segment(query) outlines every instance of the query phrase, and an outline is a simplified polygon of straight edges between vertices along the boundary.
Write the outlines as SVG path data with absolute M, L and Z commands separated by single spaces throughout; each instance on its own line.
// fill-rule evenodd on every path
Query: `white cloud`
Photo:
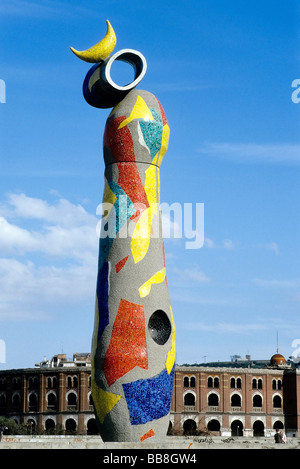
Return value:
M 194 266 L 193 268 L 179 269 L 178 269 L 174 267 L 169 269 L 171 271 L 176 274 L 180 281 L 181 286 L 183 287 L 187 284 L 190 286 L 191 282 L 201 284 L 210 282 L 211 279 L 203 272 L 199 270 L 198 266 Z
M 0 7 L 0 15 L 6 15 L 22 17 L 33 17 L 43 19 L 53 19 L 57 18 L 57 15 L 63 15 L 64 18 L 73 14 L 77 13 L 82 15 L 87 13 L 97 15 L 97 12 L 93 11 L 81 6 L 73 5 L 71 9 L 68 4 L 61 1 L 49 0 L 1 0 Z
M 52 205 L 43 200 L 29 197 L 23 194 L 10 194 L 7 203 L 0 206 L 0 213 L 7 215 L 0 217 L 0 254 L 4 254 L 13 253 L 23 255 L 30 252 L 38 252 L 44 255 L 65 258 L 70 257 L 73 259 L 83 259 L 92 252 L 96 253 L 98 246 L 97 233 L 96 235 L 97 217 L 85 211 L 83 207 L 79 205 L 75 205 L 64 199 L 60 199 L 56 204 Z M 40 222 L 37 229 L 27 229 L 20 226 L 23 222 L 34 221 Z M 14 224 L 7 220 L 12 218 Z
M 211 239 L 206 237 L 204 241 L 204 247 L 205 247 L 209 249 L 223 249 L 232 250 L 243 247 L 242 246 L 240 242 L 234 241 L 230 239 L 225 239 L 218 243 Z M 244 246 L 244 248 L 249 248 L 253 249 L 253 248 L 257 249 L 258 248 L 268 250 L 274 252 L 277 256 L 280 252 L 278 243 L 272 241 L 270 242 L 265 243 L 261 243 L 251 246 Z
M 300 164 L 300 144 L 291 144 L 287 143 L 279 144 L 266 144 L 244 143 L 231 143 L 221 142 L 219 143 L 205 143 L 199 150 L 199 152 L 209 154 L 223 158 L 229 159 L 236 162 L 245 163 L 257 163 L 261 162 L 268 163 L 277 163 Z
M 24 229 L 18 226 L 9 223 L 4 217 L 0 217 L 0 252 L 5 253 L 18 250 L 23 252 L 32 249 L 35 243 L 34 238 L 31 233 Z
M 97 217 L 86 212 L 80 205 L 75 205 L 63 198 L 52 204 L 37 198 L 30 198 L 23 194 L 10 194 L 7 201 L 0 206 L 0 214 L 5 216 L 0 216 L 0 281 L 1 287 L 0 310 L 0 320 L 18 320 L 31 318 L 40 319 L 49 314 L 49 308 L 62 304 L 70 306 L 81 302 L 85 303 L 93 301 L 96 281 L 98 253 L 98 240 L 96 232 Z
M 2 0 L 1 4 L 0 11 L 2 15 L 25 16 L 31 16 L 29 17 L 35 16 L 42 17 L 47 16 L 50 14 L 54 14 L 55 10 L 50 6 L 52 5 L 48 2 L 38 2 L 22 0 Z
M 267 279 L 255 278 L 251 281 L 258 286 L 266 288 L 270 288 L 291 289 L 295 289 L 295 288 L 299 289 L 300 285 L 300 279 L 281 280 L 275 279 Z
M 277 256 L 279 253 L 279 247 L 277 243 L 275 242 L 269 242 L 271 243 L 260 244 L 259 247 L 269 250 L 273 251 Z
M 203 272 L 198 269 L 198 267 L 194 267 L 193 269 L 184 269 L 182 272 L 182 274 L 185 279 L 194 281 L 197 283 L 205 283 L 210 282 L 210 278 Z
M 92 303 L 94 296 L 96 273 L 96 264 L 89 259 L 86 265 L 77 266 L 71 265 L 64 267 L 58 267 L 53 265 L 45 266 L 37 266 L 32 261 L 21 262 L 15 259 L 0 259 L 0 275 L 1 289 L 0 312 L 0 321 L 7 320 L 47 319 L 52 313 L 55 314 L 55 308 L 62 305 L 66 307 L 71 308 L 81 302 L 85 302 Z
M 78 226 L 92 222 L 95 220 L 95 216 L 87 213 L 81 205 L 75 205 L 65 199 L 61 198 L 57 201 L 56 205 L 50 205 L 47 201 L 40 199 L 29 197 L 22 193 L 18 194 L 8 194 L 8 202 L 0 205 L 0 213 L 4 214 L 4 216 L 15 217 L 30 219 L 43 220 L 49 223 L 58 223 L 63 226 Z
M 177 240 L 182 239 L 182 223 L 181 219 L 180 222 L 171 219 L 171 215 L 170 212 L 165 211 L 167 212 L 162 211 L 161 214 L 162 228 L 162 232 L 164 239 L 171 239 L 176 241 Z
M 204 241 L 204 247 L 206 247 L 209 249 L 219 249 L 221 248 L 231 250 L 236 248 L 237 247 L 237 243 L 229 239 L 225 239 L 219 244 L 218 244 L 210 238 L 208 238 L 206 237 Z

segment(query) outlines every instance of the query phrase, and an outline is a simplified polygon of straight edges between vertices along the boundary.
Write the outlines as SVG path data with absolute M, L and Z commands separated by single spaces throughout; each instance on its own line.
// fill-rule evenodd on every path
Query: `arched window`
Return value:
M 217 376 L 213 377 L 215 378 L 211 377 L 208 377 L 207 382 L 207 386 L 210 388 L 219 388 L 219 377 Z
M 57 399 L 56 398 L 56 394 L 55 396 L 54 392 L 50 392 L 47 396 L 47 405 L 48 409 L 55 410 L 56 406 Z
M 273 379 L 272 382 L 272 389 L 275 390 L 281 390 L 282 386 L 282 381 L 279 379 Z
M 15 393 L 12 398 L 12 402 L 13 408 L 14 410 L 18 410 L 20 408 L 21 404 L 21 399 L 19 393 Z
M 32 392 L 29 396 L 29 411 L 33 411 L 37 410 L 38 404 L 37 396 L 36 393 Z
M 258 420 L 254 422 L 253 427 L 253 436 L 257 436 L 256 437 L 260 436 L 264 436 L 264 425 L 262 421 Z
M 69 408 L 73 408 L 76 407 L 77 403 L 77 395 L 73 392 L 69 392 L 67 396 L 67 404 Z
M 277 389 L 280 390 L 281 390 L 282 386 L 282 382 L 281 379 L 278 379 L 277 385 L 278 385 Z
M 255 394 L 253 397 L 253 407 L 262 407 L 262 398 L 259 394 Z
M 76 421 L 74 419 L 70 418 L 69 417 L 66 421 L 65 425 L 66 433 L 69 434 L 74 434 L 76 431 L 76 426 L 77 428 Z
M 241 407 L 241 398 L 239 394 L 233 394 L 231 397 L 231 406 L 234 407 Z
M 231 435 L 234 436 L 243 436 L 243 423 L 239 420 L 233 420 L 231 424 Z
M 51 377 L 48 377 L 47 380 L 47 388 L 50 389 L 52 388 L 53 389 L 57 388 L 57 377 L 55 376 Z
M 194 376 L 193 375 L 190 379 L 190 387 L 196 387 L 196 380 Z
M 277 395 L 276 394 L 273 398 L 273 408 L 281 408 L 282 404 L 282 401 L 281 396 Z
M 2 378 L 1 380 L 0 378 L 0 390 L 5 390 L 7 387 L 7 382 L 6 378 Z
M 253 378 L 252 383 L 252 389 L 256 389 L 257 387 L 257 382 L 256 378 Z
M 13 381 L 13 389 L 16 390 L 20 390 L 21 388 L 21 378 L 14 378 Z
M 210 393 L 208 396 L 208 406 L 219 406 L 219 396 L 215 393 Z
M 97 427 L 96 420 L 95 418 L 90 418 L 87 423 L 87 435 L 97 435 L 99 432 Z
M 30 431 L 30 435 L 31 434 L 35 433 L 36 428 L 36 424 L 35 420 L 31 419 L 28 419 L 27 422 L 28 427 Z
M 193 393 L 189 392 L 184 395 L 184 405 L 187 406 L 195 406 L 195 395 Z
M 262 387 L 262 380 L 260 377 L 258 380 L 258 389 L 262 389 L 263 385 Z
M 283 423 L 280 421 L 276 421 L 275 423 L 274 421 L 273 429 L 278 429 L 276 428 L 280 429 L 283 429 L 284 427 Z
M 240 377 L 234 378 L 236 377 L 232 377 L 230 380 L 230 387 L 232 388 L 236 388 L 240 389 L 241 387 L 241 379 Z
M 195 421 L 191 419 L 187 419 L 184 423 L 183 425 L 183 429 L 184 435 L 192 435 L 196 433 L 197 426 Z
M 53 433 L 54 433 L 55 427 L 55 421 L 53 419 L 49 418 L 45 421 L 45 426 L 46 432 L 50 434 Z
M 0 397 L 0 408 L 2 412 L 5 410 L 6 404 L 6 398 L 4 394 L 1 394 Z
M 184 387 L 189 387 L 189 379 L 186 375 L 186 377 L 184 377 L 183 383 Z
M 209 421 L 207 425 L 207 430 L 210 432 L 219 432 L 221 427 L 219 421 L 215 419 L 213 419 Z
M 29 389 L 37 389 L 38 385 L 38 381 L 37 377 L 30 377 L 28 380 L 28 385 Z
M 78 381 L 77 376 L 68 376 L 67 379 L 67 387 L 70 388 L 77 388 L 78 384 Z

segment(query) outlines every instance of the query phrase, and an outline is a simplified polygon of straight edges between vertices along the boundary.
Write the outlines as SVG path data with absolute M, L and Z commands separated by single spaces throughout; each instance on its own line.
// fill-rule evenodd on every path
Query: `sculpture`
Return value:
M 113 108 L 106 122 L 103 140 L 103 147 L 105 166 L 105 185 L 103 199 L 103 216 L 99 247 L 98 272 L 96 294 L 95 319 L 92 347 L 92 395 L 99 432 L 104 441 L 143 441 L 148 438 L 160 440 L 166 436 L 169 424 L 169 415 L 173 389 L 175 358 L 175 329 L 167 282 L 159 203 L 160 187 L 159 168 L 168 146 L 169 126 L 162 106 L 152 93 L 134 89 L 146 73 L 146 61 L 139 52 L 127 48 L 110 56 L 115 43 L 115 34 L 107 20 L 107 33 L 103 41 L 87 51 L 74 53 L 84 60 L 95 63 L 86 76 L 83 86 L 83 93 L 87 103 L 99 108 Z M 132 65 L 135 71 L 135 80 L 130 84 L 122 88 L 115 84 L 110 77 L 110 68 L 115 60 L 122 60 Z

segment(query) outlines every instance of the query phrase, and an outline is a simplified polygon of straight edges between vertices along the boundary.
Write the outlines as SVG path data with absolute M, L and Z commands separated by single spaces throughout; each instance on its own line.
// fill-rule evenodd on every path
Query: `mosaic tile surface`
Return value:
M 107 119 L 103 136 L 103 154 L 105 165 L 102 221 L 99 244 L 98 272 L 96 284 L 94 330 L 92 344 L 92 395 L 98 427 L 103 441 L 143 441 L 165 438 L 168 428 L 174 376 L 175 354 L 175 328 L 167 281 L 164 246 L 161 229 L 160 198 L 160 166 L 167 150 L 170 130 L 165 113 L 160 103 L 152 93 L 134 89 L 146 73 L 146 59 L 137 51 L 126 49 L 110 55 L 116 44 L 116 37 L 112 26 L 107 19 L 107 32 L 101 41 L 85 51 L 71 50 L 79 59 L 96 64 L 88 71 L 83 84 L 83 95 L 89 105 L 102 109 L 113 108 Z M 134 81 L 125 87 L 117 86 L 110 78 L 110 68 L 115 60 L 122 60 L 133 66 L 135 73 Z
M 167 282 L 164 247 L 161 231 L 160 198 L 160 166 L 167 149 L 169 134 L 168 122 L 162 107 L 155 96 L 146 91 L 132 90 L 110 113 L 104 130 L 103 149 L 105 165 L 105 185 L 103 198 L 104 212 L 103 226 L 109 236 L 100 239 L 94 335 L 93 342 L 93 382 L 92 393 L 101 434 L 104 440 L 142 441 L 166 436 L 168 427 L 174 375 L 175 351 L 175 328 Z

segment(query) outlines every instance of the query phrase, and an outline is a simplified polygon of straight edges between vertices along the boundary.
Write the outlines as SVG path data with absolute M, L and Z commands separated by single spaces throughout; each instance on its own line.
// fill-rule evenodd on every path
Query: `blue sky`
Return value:
M 167 274 L 177 331 L 177 364 L 229 360 L 231 355 L 251 355 L 253 359 L 268 359 L 276 350 L 276 337 L 278 332 L 279 351 L 287 357 L 295 352 L 295 340 L 300 339 L 299 320 L 300 294 L 300 180 L 299 104 L 292 102 L 292 81 L 299 78 L 299 4 L 295 1 L 172 0 L 147 2 L 111 0 L 62 1 L 0 0 L 0 79 L 4 80 L 6 100 L 0 104 L 0 338 L 6 345 L 5 363 L 0 363 L 0 369 L 26 367 L 63 351 L 67 354 L 90 351 L 93 326 L 98 243 L 96 228 L 99 218 L 96 213 L 103 191 L 102 134 L 109 111 L 92 108 L 83 99 L 81 86 L 90 65 L 77 59 L 70 51 L 70 45 L 81 51 L 98 42 L 106 32 L 105 20 L 109 19 L 117 35 L 117 49 L 132 48 L 144 53 L 148 65 L 147 74 L 138 87 L 155 93 L 165 109 L 171 130 L 170 144 L 161 168 L 161 201 L 168 203 L 204 203 L 204 246 L 197 250 L 186 249 L 185 239 L 166 239 Z

